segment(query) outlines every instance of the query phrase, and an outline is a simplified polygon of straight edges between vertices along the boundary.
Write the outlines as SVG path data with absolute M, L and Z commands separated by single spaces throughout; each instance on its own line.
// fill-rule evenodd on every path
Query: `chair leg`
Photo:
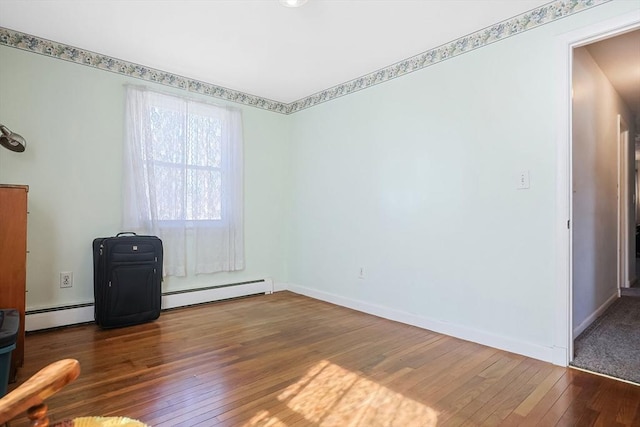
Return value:
M 27 414 L 28 417 L 31 421 L 31 427 L 49 427 L 49 420 L 47 416 L 47 405 L 43 403 L 40 404 L 32 407 L 28 409 Z

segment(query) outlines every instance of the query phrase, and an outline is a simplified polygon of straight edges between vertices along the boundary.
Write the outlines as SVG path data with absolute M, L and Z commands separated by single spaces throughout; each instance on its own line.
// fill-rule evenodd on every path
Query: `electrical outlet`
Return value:
M 530 187 L 530 179 L 529 170 L 522 170 L 518 175 L 516 188 L 519 189 L 529 189 Z
M 69 288 L 73 286 L 73 273 L 71 272 L 61 272 L 60 275 L 60 287 L 63 288 Z

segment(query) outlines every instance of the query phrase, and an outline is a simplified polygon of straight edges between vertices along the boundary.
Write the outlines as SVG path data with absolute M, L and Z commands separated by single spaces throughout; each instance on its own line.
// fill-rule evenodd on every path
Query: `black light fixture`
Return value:
M 21 152 L 25 151 L 26 146 L 26 142 L 24 138 L 20 135 L 12 132 L 6 127 L 0 124 L 0 145 L 12 151 L 17 152 Z

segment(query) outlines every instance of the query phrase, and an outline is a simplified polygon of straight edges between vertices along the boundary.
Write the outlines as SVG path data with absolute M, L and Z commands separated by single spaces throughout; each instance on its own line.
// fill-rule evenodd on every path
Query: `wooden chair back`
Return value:
M 47 414 L 47 406 L 43 401 L 77 378 L 80 373 L 80 365 L 78 361 L 73 359 L 65 359 L 50 364 L 38 372 L 18 387 L 0 399 L 0 426 L 26 412 L 32 426 L 45 427 L 50 425 Z

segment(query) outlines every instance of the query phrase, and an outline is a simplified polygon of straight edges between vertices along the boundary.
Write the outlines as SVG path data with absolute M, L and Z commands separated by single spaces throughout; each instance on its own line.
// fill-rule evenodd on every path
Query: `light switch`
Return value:
M 524 170 L 518 173 L 517 189 L 529 189 L 530 187 L 530 177 L 529 170 Z

